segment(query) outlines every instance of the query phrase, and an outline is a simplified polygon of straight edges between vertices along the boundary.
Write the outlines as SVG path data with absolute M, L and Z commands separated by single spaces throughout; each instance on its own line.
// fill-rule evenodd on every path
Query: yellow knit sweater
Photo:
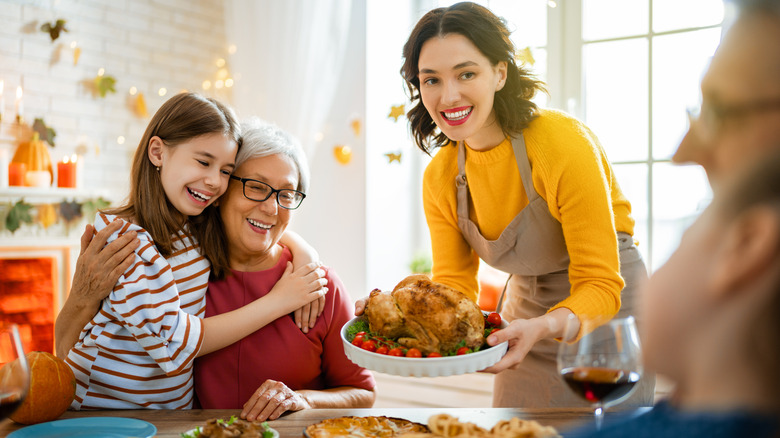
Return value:
M 546 202 L 553 217 L 560 221 L 570 258 L 569 277 L 572 286 L 570 296 L 552 308 L 566 307 L 576 314 L 586 316 L 613 315 L 620 309 L 620 292 L 625 284 L 620 274 L 616 230 L 633 235 L 634 222 L 630 214 L 631 206 L 620 190 L 607 157 L 594 134 L 581 122 L 559 111 L 540 110 L 540 116 L 523 132 L 535 190 Z M 457 146 L 452 142 L 438 151 L 425 170 L 423 185 L 423 199 L 426 217 L 431 235 L 433 256 L 433 280 L 462 291 L 473 300 L 477 299 L 479 287 L 477 277 L 479 258 L 464 238 L 458 226 L 455 178 L 457 174 Z M 467 148 L 465 165 L 471 198 L 470 216 L 486 239 L 495 240 L 520 211 L 528 204 L 510 140 L 506 139 L 492 150 L 480 152 Z

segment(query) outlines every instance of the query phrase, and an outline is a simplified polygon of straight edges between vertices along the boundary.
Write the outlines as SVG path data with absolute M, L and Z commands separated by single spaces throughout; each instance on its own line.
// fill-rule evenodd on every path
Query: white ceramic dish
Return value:
M 498 362 L 506 353 L 508 346 L 506 342 L 478 352 L 457 356 L 434 358 L 412 358 L 389 356 L 367 351 L 348 342 L 346 337 L 347 329 L 358 320 L 365 320 L 363 316 L 354 318 L 344 325 L 341 330 L 341 336 L 346 356 L 354 363 L 368 369 L 383 373 L 401 376 L 430 377 L 447 376 L 465 374 L 482 370 Z M 501 328 L 507 327 L 507 323 L 502 321 Z

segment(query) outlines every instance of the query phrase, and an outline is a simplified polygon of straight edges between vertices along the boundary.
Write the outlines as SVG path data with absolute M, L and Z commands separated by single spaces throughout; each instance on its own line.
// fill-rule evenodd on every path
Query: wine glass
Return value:
M 4 419 L 10 415 L 21 405 L 27 394 L 29 387 L 29 370 L 22 345 L 17 325 L 4 325 L 0 324 L 0 420 Z
M 557 359 L 559 372 L 566 383 L 573 391 L 594 406 L 596 428 L 601 429 L 604 409 L 609 405 L 613 404 L 628 396 L 640 379 L 643 371 L 639 338 L 635 320 L 632 316 L 610 320 L 600 319 L 584 319 L 580 321 L 573 314 L 567 323 L 565 340 L 560 343 Z M 578 321 L 582 336 L 578 339 L 571 340 L 577 333 Z

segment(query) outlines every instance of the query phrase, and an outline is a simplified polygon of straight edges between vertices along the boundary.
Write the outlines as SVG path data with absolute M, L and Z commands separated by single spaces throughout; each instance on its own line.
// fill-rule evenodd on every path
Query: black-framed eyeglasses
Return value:
M 780 110 L 780 99 L 765 99 L 746 103 L 733 105 L 729 105 L 707 102 L 697 107 L 687 109 L 690 127 L 698 121 L 704 137 L 711 138 L 719 134 L 725 122 L 730 119 L 742 118 L 751 115 Z
M 297 209 L 301 204 L 306 195 L 302 192 L 289 189 L 276 189 L 264 182 L 248 178 L 241 178 L 231 174 L 230 178 L 241 182 L 243 186 L 243 194 L 247 199 L 258 202 L 264 202 L 274 194 L 276 194 L 276 201 L 279 206 L 286 209 L 291 210 Z

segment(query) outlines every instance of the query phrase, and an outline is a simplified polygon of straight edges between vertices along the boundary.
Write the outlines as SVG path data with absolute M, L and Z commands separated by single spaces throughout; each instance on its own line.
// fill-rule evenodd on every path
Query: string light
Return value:
M 132 95 L 136 95 L 138 91 L 137 88 L 138 87 L 132 86 L 129 90 L 129 94 Z
M 167 89 L 163 87 L 158 90 L 158 95 L 161 97 L 166 95 L 167 93 Z
M 123 145 L 125 142 L 125 138 L 124 136 L 120 136 L 117 138 L 117 142 L 119 145 Z

